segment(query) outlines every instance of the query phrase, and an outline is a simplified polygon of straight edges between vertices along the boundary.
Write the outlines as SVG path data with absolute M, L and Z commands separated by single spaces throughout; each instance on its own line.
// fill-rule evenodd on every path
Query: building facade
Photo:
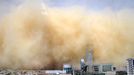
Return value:
M 130 75 L 134 75 L 134 58 L 131 58 L 127 59 L 127 74 Z

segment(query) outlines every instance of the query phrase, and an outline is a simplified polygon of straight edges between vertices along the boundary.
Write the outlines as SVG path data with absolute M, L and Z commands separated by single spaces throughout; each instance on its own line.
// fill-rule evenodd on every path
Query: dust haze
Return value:
M 12 12 L 3 17 L 2 21 L 0 24 L 0 67 L 6 68 L 19 69 L 54 69 L 61 68 L 63 63 L 78 64 L 79 64 L 79 60 L 84 57 L 86 48 L 95 50 L 94 51 L 94 62 L 97 63 L 112 63 L 116 65 L 120 65 L 125 64 L 125 60 L 130 57 L 134 57 L 134 14 L 133 16 L 134 11 L 133 9 L 129 9 L 125 8 L 117 11 L 115 11 L 109 8 L 103 9 L 105 10 L 97 11 L 87 10 L 78 6 L 71 7 L 65 8 L 54 8 L 38 3 L 23 3 L 23 4 L 16 8 L 12 9 Z

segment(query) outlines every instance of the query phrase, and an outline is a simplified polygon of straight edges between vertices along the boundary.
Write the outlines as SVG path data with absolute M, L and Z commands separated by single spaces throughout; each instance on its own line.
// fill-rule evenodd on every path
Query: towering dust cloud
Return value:
M 90 48 L 94 49 L 94 57 L 95 63 L 113 63 L 117 65 L 123 64 L 126 58 L 134 56 L 134 50 L 133 52 L 134 46 L 134 29 L 133 31 L 134 25 L 133 27 L 134 21 L 134 14 L 133 16 L 134 10 L 132 9 L 124 9 L 115 12 L 109 9 L 105 9 L 101 11 L 88 11 L 78 7 L 68 8 L 55 8 L 47 7 L 47 10 L 40 2 L 38 3 L 25 3 L 19 7 L 15 9 L 13 9 L 13 12 L 7 15 L 3 20 L 3 21 L 0 26 L 0 60 L 0 66 L 5 68 L 22 69 L 42 69 L 40 68 L 49 69 L 54 69 L 59 68 L 61 67 L 63 63 L 68 63 L 75 64 L 79 63 L 80 58 L 82 58 L 85 54 L 85 50 L 88 46 L 89 50 Z

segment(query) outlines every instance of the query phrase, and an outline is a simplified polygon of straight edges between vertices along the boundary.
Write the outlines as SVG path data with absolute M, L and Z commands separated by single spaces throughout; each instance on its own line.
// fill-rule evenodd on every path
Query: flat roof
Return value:
M 66 73 L 66 71 L 62 70 L 46 70 L 45 73 L 49 74 L 53 74 L 62 73 Z

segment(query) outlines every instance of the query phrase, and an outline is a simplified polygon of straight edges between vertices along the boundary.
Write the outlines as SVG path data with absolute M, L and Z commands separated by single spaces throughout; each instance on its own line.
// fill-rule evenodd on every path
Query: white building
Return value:
M 74 72 L 73 71 L 72 65 L 68 64 L 64 64 L 63 67 L 63 71 L 67 72 L 66 73 L 66 74 L 70 74 Z
M 131 58 L 127 59 L 127 74 L 130 75 L 134 75 L 134 58 Z
M 94 64 L 93 67 L 93 72 L 98 73 L 102 73 L 111 72 L 115 71 L 113 69 L 113 65 L 111 64 Z

